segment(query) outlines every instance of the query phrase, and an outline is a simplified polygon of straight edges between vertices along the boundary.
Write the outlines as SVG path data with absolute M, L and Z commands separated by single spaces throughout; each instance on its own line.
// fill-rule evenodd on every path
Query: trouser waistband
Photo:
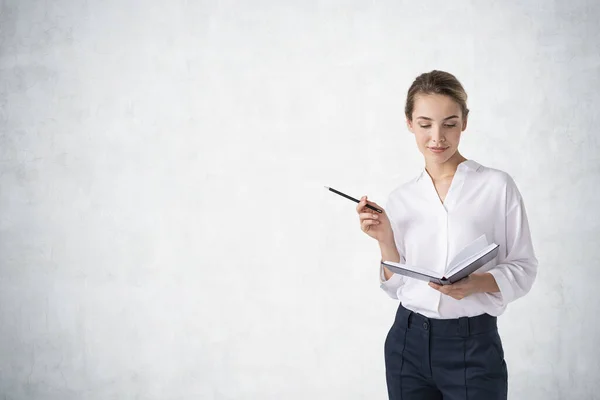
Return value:
M 435 336 L 454 336 L 465 337 L 491 331 L 497 329 L 497 318 L 486 314 L 473 317 L 463 317 L 455 319 L 440 319 L 428 318 L 418 313 L 411 311 L 400 304 L 396 314 L 395 323 L 413 329 L 418 329 Z

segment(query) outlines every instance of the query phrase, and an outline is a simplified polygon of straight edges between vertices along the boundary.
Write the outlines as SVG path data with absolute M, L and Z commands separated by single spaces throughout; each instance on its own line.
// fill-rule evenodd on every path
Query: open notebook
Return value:
M 421 267 L 387 261 L 380 262 L 391 271 L 398 274 L 442 285 L 448 285 L 466 277 L 480 268 L 492 260 L 497 256 L 499 245 L 494 243 L 488 244 L 486 236 L 482 235 L 468 245 L 455 256 L 448 266 L 447 270 L 443 276 L 437 272 Z

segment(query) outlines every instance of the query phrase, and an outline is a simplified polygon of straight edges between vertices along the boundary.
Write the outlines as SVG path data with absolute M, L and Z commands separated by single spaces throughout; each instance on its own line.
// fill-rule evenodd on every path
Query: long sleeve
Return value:
M 385 278 L 383 266 L 380 262 L 379 273 L 380 286 L 392 299 L 398 299 L 398 290 L 405 282 L 405 277 L 398 274 L 393 274 L 387 281 Z M 397 221 L 394 217 L 391 203 L 388 199 L 385 209 L 385 211 L 390 221 L 394 235 L 394 239 L 396 247 L 400 255 L 401 262 L 405 261 L 401 251 L 400 241 L 401 235 L 400 229 L 397 225 Z
M 501 292 L 487 294 L 498 307 L 505 307 L 509 303 L 527 294 L 532 286 L 537 274 L 538 261 L 534 252 L 527 216 L 523 200 L 512 178 L 508 180 L 507 193 L 506 234 L 506 258 L 487 272 L 493 275 Z
M 383 267 L 380 263 L 380 286 L 390 297 L 394 299 L 398 299 L 398 290 L 405 282 L 405 277 L 399 274 L 393 274 L 390 279 L 386 280 L 384 274 Z

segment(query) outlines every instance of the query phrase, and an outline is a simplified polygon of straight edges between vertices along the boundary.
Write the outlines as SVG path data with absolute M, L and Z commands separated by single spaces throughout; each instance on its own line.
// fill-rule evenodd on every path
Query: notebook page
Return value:
M 459 263 L 446 273 L 446 276 L 449 277 L 458 271 L 459 271 L 476 260 L 480 258 L 491 251 L 497 244 L 491 243 L 493 244 L 488 245 L 477 253 Z
M 457 264 L 461 263 L 467 259 L 478 253 L 483 249 L 488 246 L 488 242 L 485 234 L 484 234 L 463 248 L 453 259 L 448 266 L 447 270 L 446 275 L 451 275 L 450 271 L 454 270 Z

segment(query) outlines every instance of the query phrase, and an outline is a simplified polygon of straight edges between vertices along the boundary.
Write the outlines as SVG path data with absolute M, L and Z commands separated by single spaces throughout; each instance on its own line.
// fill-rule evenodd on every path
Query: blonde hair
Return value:
M 467 94 L 461 84 L 455 76 L 447 72 L 436 70 L 419 75 L 414 81 L 408 90 L 405 108 L 405 114 L 407 119 L 412 121 L 412 116 L 415 99 L 418 94 L 439 94 L 448 96 L 458 103 L 461 109 L 463 119 L 467 117 L 469 110 L 467 107 Z

